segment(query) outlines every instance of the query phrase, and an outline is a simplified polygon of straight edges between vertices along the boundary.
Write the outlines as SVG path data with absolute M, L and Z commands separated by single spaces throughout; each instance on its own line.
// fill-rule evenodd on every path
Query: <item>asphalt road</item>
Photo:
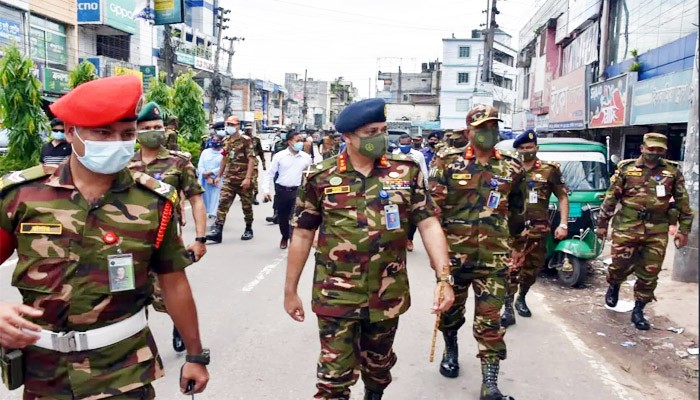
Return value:
M 315 369 L 319 348 L 315 315 L 309 311 L 313 260 L 309 259 L 301 281 L 300 292 L 307 308 L 307 321 L 298 324 L 287 316 L 282 306 L 286 253 L 278 248 L 279 236 L 278 226 L 265 223 L 264 217 L 271 215 L 270 203 L 255 206 L 254 240 L 247 242 L 240 241 L 243 226 L 240 203 L 235 201 L 225 229 L 223 244 L 208 246 L 208 253 L 202 261 L 190 267 L 188 273 L 197 303 L 203 342 L 212 352 L 211 379 L 208 389 L 196 399 L 268 399 L 287 400 L 310 399 L 315 391 Z M 602 356 L 589 349 L 564 322 L 549 312 L 542 296 L 534 292 L 529 302 L 536 316 L 527 320 L 522 318 L 507 332 L 508 359 L 502 363 L 500 383 L 503 392 L 521 400 L 569 400 L 646 399 L 644 395 L 629 388 L 636 385 L 618 372 L 619 368 L 607 364 Z M 438 339 L 437 360 L 431 364 L 428 359 L 434 316 L 429 313 L 434 281 L 422 244 L 416 240 L 416 251 L 408 256 L 413 306 L 401 319 L 395 346 L 399 362 L 393 370 L 394 381 L 385 393 L 385 399 L 442 399 L 447 400 L 478 399 L 481 378 L 475 343 L 467 324 L 460 332 L 461 358 L 461 376 L 455 379 L 444 379 L 438 372 L 439 356 L 443 350 L 442 339 Z M 170 344 L 172 324 L 167 315 L 151 312 L 150 323 L 156 337 L 166 369 L 166 377 L 154 383 L 160 399 L 186 398 L 180 395 L 177 383 L 179 368 L 184 359 L 183 354 L 175 354 Z M 19 296 L 10 283 L 13 259 L 0 266 L 0 300 L 18 301 Z M 21 398 L 19 390 L 11 393 L 0 387 L 0 400 Z M 193 224 L 189 215 L 189 223 L 184 230 L 186 242 L 194 239 Z M 353 399 L 361 399 L 363 391 L 361 382 L 353 388 Z M 471 301 L 468 308 L 470 319 L 474 305 Z

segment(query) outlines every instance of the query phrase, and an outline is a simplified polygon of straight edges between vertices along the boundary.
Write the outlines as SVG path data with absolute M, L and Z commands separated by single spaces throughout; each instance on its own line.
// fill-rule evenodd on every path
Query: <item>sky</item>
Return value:
M 283 86 L 285 72 L 295 72 L 303 79 L 305 68 L 310 79 L 331 81 L 341 76 L 355 84 L 361 98 L 367 98 L 370 88 L 374 96 L 377 71 L 396 72 L 400 64 L 403 72 L 420 72 L 421 63 L 442 59 L 442 39 L 451 37 L 464 38 L 470 37 L 472 29 L 480 29 L 479 24 L 486 23 L 486 0 L 254 0 L 221 0 L 221 6 L 232 10 L 225 35 L 246 38 L 236 44 L 232 65 L 234 78 L 251 78 L 268 80 Z M 517 48 L 518 32 L 533 12 L 534 0 L 497 0 L 497 6 L 501 14 L 496 16 L 499 27 L 513 36 L 512 47 Z

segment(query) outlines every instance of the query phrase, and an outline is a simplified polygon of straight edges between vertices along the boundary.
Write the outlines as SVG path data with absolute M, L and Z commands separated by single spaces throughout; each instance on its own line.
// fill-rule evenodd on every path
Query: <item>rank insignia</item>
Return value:
M 62 235 L 62 225 L 60 224 L 29 223 L 21 223 L 20 228 L 20 234 L 30 234 L 53 235 Z
M 350 191 L 350 186 L 337 186 L 333 187 L 327 187 L 323 190 L 325 195 L 336 194 L 342 194 L 349 193 Z

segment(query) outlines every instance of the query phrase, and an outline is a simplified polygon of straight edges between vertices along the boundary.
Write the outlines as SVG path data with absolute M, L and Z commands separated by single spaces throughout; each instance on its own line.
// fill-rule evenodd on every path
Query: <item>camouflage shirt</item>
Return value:
M 25 304 L 45 310 L 43 316 L 32 320 L 43 328 L 56 332 L 85 331 L 106 326 L 130 317 L 147 305 L 152 287 L 148 278 L 149 268 L 160 274 L 184 270 L 190 263 L 185 248 L 172 220 L 165 220 L 166 227 L 159 249 L 155 245 L 166 205 L 178 199 L 175 189 L 144 174 L 124 169 L 117 174 L 111 188 L 96 202 L 88 203 L 74 186 L 69 162 L 54 168 L 40 166 L 5 176 L 0 182 L 0 229 L 16 234 L 17 263 L 12 278 L 12 285 L 18 288 Z M 56 399 L 99 399 L 135 389 L 163 376 L 162 362 L 149 327 L 122 342 L 94 350 L 65 354 L 32 346 L 25 348 L 25 388 L 33 393 Z M 133 255 L 134 290 L 111 292 L 107 258 L 120 252 Z M 106 244 L 105 234 L 109 232 L 116 234 L 120 241 L 115 244 Z
M 618 168 L 611 179 L 611 183 L 601 207 L 601 211 L 598 221 L 598 227 L 606 229 L 614 213 L 613 229 L 621 231 L 637 233 L 641 235 L 655 233 L 664 233 L 668 231 L 671 210 L 678 214 L 678 232 L 686 234 L 690 232 L 693 216 L 682 172 L 676 163 L 662 159 L 658 165 L 651 169 L 646 166 L 641 157 L 637 159 L 625 160 L 618 163 Z M 622 206 L 616 214 L 615 209 L 618 203 Z M 675 204 L 671 207 L 673 197 Z
M 510 254 L 510 240 L 522 232 L 524 225 L 526 193 L 523 168 L 519 160 L 495 151 L 486 166 L 477 162 L 471 146 L 465 148 L 449 148 L 436 153 L 429 178 L 431 194 L 436 203 L 452 256 L 457 255 L 465 262 L 475 266 L 492 266 L 494 257 Z M 490 199 L 495 207 L 487 206 Z
M 166 135 L 164 147 L 169 150 L 176 151 L 180 151 L 180 149 L 177 140 L 178 133 L 174 130 L 166 130 Z
M 259 160 L 262 162 L 263 166 L 265 166 L 265 154 L 261 144 L 261 140 L 259 136 L 256 135 L 251 137 L 253 144 L 253 146 L 255 154 L 255 166 L 257 167 Z
M 423 176 L 418 165 L 403 155 L 387 155 L 377 161 L 375 168 L 368 177 L 354 170 L 345 152 L 309 167 L 305 182 L 299 190 L 294 220 L 294 227 L 311 230 L 319 229 L 312 298 L 312 309 L 316 314 L 333 317 L 369 319 L 374 322 L 398 317 L 410 307 L 409 283 L 406 268 L 406 249 L 409 221 L 417 223 L 434 215 L 434 205 L 426 190 Z M 398 207 L 400 225 L 398 229 L 388 230 L 386 226 L 385 206 L 393 204 Z M 386 191 L 389 196 L 385 201 L 380 198 L 381 191 Z
M 563 196 L 567 196 L 568 190 L 563 181 L 561 172 L 558 164 L 544 161 L 537 159 L 530 170 L 525 170 L 525 181 L 527 185 L 527 191 L 526 195 L 527 207 L 526 218 L 530 225 L 527 229 L 526 236 L 533 238 L 541 238 L 546 236 L 551 230 L 549 219 L 549 202 L 552 192 L 558 198 Z M 530 195 L 534 191 L 538 200 L 534 203 L 530 201 Z
M 255 158 L 256 154 L 252 139 L 238 132 L 235 136 L 227 136 L 224 141 L 223 152 L 224 156 L 223 163 L 224 172 L 222 175 L 224 179 L 233 182 L 241 182 L 245 179 L 247 172 L 249 158 Z
M 196 171 L 188 156 L 181 152 L 170 151 L 162 147 L 155 159 L 151 162 L 147 164 L 142 160 L 142 152 L 138 151 L 134 156 L 131 162 L 128 166 L 129 170 L 145 173 L 158 180 L 166 183 L 183 192 L 185 197 L 189 199 L 193 196 L 204 193 L 204 191 L 199 183 L 196 175 Z

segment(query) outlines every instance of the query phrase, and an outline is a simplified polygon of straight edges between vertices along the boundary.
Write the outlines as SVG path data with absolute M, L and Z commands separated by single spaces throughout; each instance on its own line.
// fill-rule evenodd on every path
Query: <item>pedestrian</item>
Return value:
M 525 187 L 522 165 L 517 159 L 502 154 L 494 148 L 499 139 L 498 112 L 494 107 L 478 104 L 467 114 L 466 121 L 468 128 L 465 138 L 470 144 L 465 148 L 446 148 L 435 156 L 430 174 L 431 193 L 441 212 L 441 222 L 448 240 L 454 279 L 455 302 L 450 310 L 442 314 L 439 327 L 445 340 L 445 350 L 439 371 L 444 377 L 455 378 L 459 373 L 457 332 L 465 322 L 465 308 L 469 287 L 473 287 L 475 298 L 473 333 L 477 342 L 482 374 L 481 400 L 501 400 L 508 397 L 501 394 L 497 384 L 500 361 L 506 359 L 505 329 L 500 326 L 500 310 L 506 297 L 508 268 L 511 256 L 516 264 L 520 263 L 521 253 L 511 250 L 509 243 L 524 229 Z
M 399 138 L 399 148 L 394 151 L 393 154 L 403 154 L 408 155 L 410 159 L 414 161 L 418 164 L 423 175 L 426 181 L 425 185 L 427 188 L 427 182 L 428 172 L 424 157 L 422 153 L 414 148 L 413 147 L 411 137 L 407 134 L 402 134 Z M 407 245 L 406 247 L 407 251 L 412 252 L 414 248 L 413 241 L 417 228 L 415 224 L 409 222 L 408 239 Z
M 166 138 L 164 146 L 166 149 L 176 151 L 181 151 L 178 143 L 179 119 L 174 116 L 168 119 L 166 124 L 165 129 Z
M 523 263 L 511 271 L 509 278 L 508 295 L 505 301 L 504 310 L 501 320 L 501 325 L 505 327 L 515 324 L 515 317 L 513 311 L 514 294 L 518 291 L 518 297 L 515 303 L 515 309 L 521 317 L 531 317 L 531 312 L 525 299 L 530 287 L 535 284 L 537 276 L 544 269 L 546 254 L 546 239 L 551 230 L 549 215 L 549 200 L 552 193 L 557 197 L 559 205 L 560 225 L 555 229 L 554 236 L 556 240 L 564 240 L 568 235 L 568 222 L 569 208 L 568 190 L 565 184 L 558 164 L 541 160 L 536 156 L 539 149 L 537 144 L 538 136 L 533 130 L 527 130 L 515 138 L 513 146 L 517 151 L 523 165 L 527 187 L 527 203 L 525 219 L 529 222 L 526 229 L 516 241 L 514 247 L 524 249 Z
M 349 105 L 337 116 L 336 127 L 343 135 L 347 144 L 346 151 L 307 169 L 306 177 L 298 195 L 288 260 L 284 303 L 286 312 L 296 321 L 302 322 L 305 317 L 302 303 L 297 293 L 298 282 L 315 236 L 315 231 L 319 229 L 312 297 L 312 310 L 317 314 L 321 349 L 317 370 L 317 392 L 314 399 L 349 399 L 351 386 L 357 381 L 360 371 L 365 385 L 365 400 L 381 400 L 384 390 L 391 382 L 391 369 L 397 361 L 393 346 L 399 318 L 411 305 L 406 266 L 406 231 L 410 220 L 417 224 L 422 237 L 432 239 L 425 242 L 432 266 L 438 278 L 433 307 L 434 312 L 446 310 L 453 301 L 446 241 L 435 215 L 435 207 L 424 185 L 424 178 L 417 164 L 403 155 L 387 154 L 385 103 L 382 99 L 368 99 Z
M 315 158 L 314 144 L 313 139 L 310 135 L 306 134 L 303 134 L 303 151 L 310 155 L 312 160 L 316 159 Z
M 412 145 L 415 150 L 419 151 L 422 149 L 423 145 L 423 138 L 422 134 L 418 133 L 416 133 L 412 138 Z
M 619 295 L 620 285 L 632 272 L 636 277 L 634 292 L 635 304 L 630 320 L 638 330 L 650 330 L 650 325 L 643 312 L 646 304 L 656 299 L 654 293 L 662 266 L 668 242 L 670 224 L 678 224 L 673 240 L 677 248 L 686 247 L 694 216 L 691 209 L 683 175 L 677 163 L 663 158 L 667 150 L 667 137 L 659 133 L 646 133 L 643 138 L 640 158 L 620 161 L 601 207 L 596 234 L 602 238 L 607 237 L 608 224 L 612 218 L 612 263 L 608 268 L 607 280 L 609 287 L 605 296 L 605 302 L 610 307 L 616 307 Z M 619 203 L 619 211 L 615 211 Z
M 51 128 L 50 141 L 44 144 L 41 149 L 40 162 L 47 165 L 57 165 L 68 159 L 72 151 L 71 145 L 65 141 L 65 131 L 63 122 L 59 118 L 54 118 L 50 123 Z
M 321 151 L 320 149 L 321 155 L 323 160 L 327 159 L 333 156 L 332 152 L 333 148 L 333 137 L 330 135 L 324 135 L 322 142 L 320 145 Z
M 206 253 L 206 214 L 202 196 L 203 190 L 198 182 L 194 167 L 190 161 L 190 157 L 181 152 L 168 150 L 164 146 L 166 138 L 160 108 L 154 101 L 144 105 L 137 117 L 138 141 L 141 147 L 135 154 L 128 166 L 130 170 L 144 173 L 175 188 L 180 194 L 184 194 L 184 198 L 179 197 L 180 201 L 175 203 L 175 221 L 183 221 L 184 206 L 183 202 L 186 198 L 190 203 L 195 224 L 196 237 L 194 242 L 186 249 L 192 253 L 196 262 Z M 150 272 L 149 277 L 153 285 L 153 306 L 156 311 L 167 312 L 162 296 L 162 292 L 155 272 Z M 185 351 L 185 345 L 177 329 L 173 326 L 172 341 L 173 348 L 177 352 Z
M 263 149 L 261 143 L 260 137 L 257 135 L 253 135 L 253 127 L 249 125 L 245 127 L 244 132 L 245 135 L 252 140 L 255 153 L 253 174 L 252 178 L 253 192 L 253 205 L 260 205 L 257 199 L 258 191 L 258 187 L 259 165 L 258 158 L 262 164 L 263 171 L 266 171 L 266 167 L 265 154 Z
M 208 220 L 215 221 L 220 196 L 222 180 L 221 179 L 221 166 L 223 159 L 222 151 L 224 135 L 217 134 L 210 139 L 209 145 L 200 155 L 197 171 L 200 181 L 200 185 L 204 188 L 203 198 L 206 210 Z
M 223 156 L 224 156 L 222 176 L 223 182 L 217 214 L 217 218 L 210 232 L 207 236 L 207 239 L 221 244 L 223 228 L 228 212 L 236 196 L 240 197 L 246 226 L 240 240 L 251 240 L 253 236 L 253 213 L 252 200 L 253 194 L 252 179 L 254 167 L 255 150 L 251 139 L 247 136 L 241 134 L 239 129 L 240 123 L 238 117 L 230 115 L 225 122 L 225 131 L 227 136 L 224 142 Z
M 279 222 L 279 227 L 281 235 L 280 249 L 286 249 L 291 235 L 290 221 L 294 208 L 298 188 L 301 184 L 302 174 L 312 163 L 311 157 L 306 153 L 302 151 L 303 145 L 300 132 L 291 132 L 287 137 L 288 149 L 282 151 L 273 156 L 270 169 L 263 178 L 264 202 L 270 201 L 272 197 L 269 190 L 272 182 L 274 182 L 274 189 L 277 197 L 276 206 Z
M 57 166 L 41 165 L 0 178 L 0 265 L 16 250 L 19 255 L 12 284 L 20 290 L 22 304 L 0 302 L 0 344 L 5 349 L 20 349 L 22 362 L 2 372 L 8 376 L 23 375 L 24 400 L 89 398 L 148 399 L 156 398 L 151 382 L 163 376 L 162 361 L 147 322 L 146 307 L 150 300 L 149 271 L 157 272 L 171 317 L 182 333 L 188 353 L 182 372 L 181 389 L 190 379 L 194 381 L 194 392 L 202 392 L 207 385 L 209 352 L 201 345 L 195 304 L 184 269 L 191 263 L 171 215 L 177 196 L 176 189 L 145 174 L 126 169 L 133 155 L 136 136 L 136 118 L 142 99 L 141 79 L 130 75 L 98 79 L 79 85 L 50 106 L 50 111 L 64 122 L 66 137 L 73 151 L 69 160 Z
M 287 129 L 282 129 L 276 136 L 273 145 L 272 157 L 279 152 L 284 150 L 288 147 L 286 139 L 287 137 Z M 279 221 L 277 209 L 277 195 L 276 192 L 273 201 L 273 216 L 269 217 L 266 217 L 266 221 L 273 224 L 278 224 Z
M 427 142 L 428 146 L 420 150 L 424 157 L 427 166 L 431 166 L 432 160 L 437 151 L 436 147 L 440 140 L 438 132 L 431 132 L 428 136 Z

